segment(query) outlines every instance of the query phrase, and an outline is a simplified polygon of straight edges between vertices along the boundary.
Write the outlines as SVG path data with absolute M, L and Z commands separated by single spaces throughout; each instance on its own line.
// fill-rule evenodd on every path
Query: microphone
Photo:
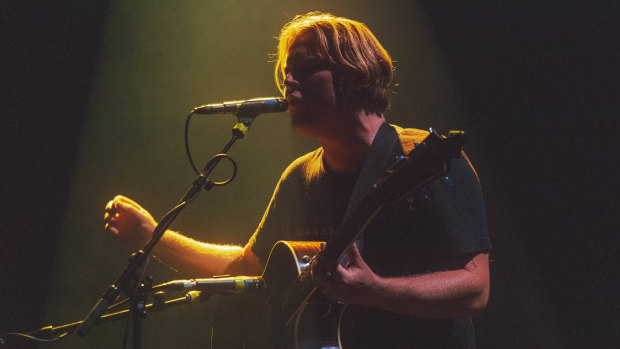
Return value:
M 284 112 L 288 109 L 288 105 L 285 99 L 276 97 L 270 97 L 266 98 L 259 98 L 247 100 L 234 101 L 212 104 L 203 105 L 195 108 L 190 112 L 194 114 L 219 114 L 232 113 L 240 117 L 255 117 L 262 113 L 271 113 Z
M 152 287 L 152 290 L 165 289 L 188 291 L 193 290 L 203 291 L 207 294 L 211 295 L 218 294 L 232 294 L 255 293 L 262 293 L 265 289 L 265 282 L 263 278 L 259 277 L 254 277 L 240 276 L 238 277 L 230 277 L 210 278 L 183 280 L 176 280 L 158 285 Z

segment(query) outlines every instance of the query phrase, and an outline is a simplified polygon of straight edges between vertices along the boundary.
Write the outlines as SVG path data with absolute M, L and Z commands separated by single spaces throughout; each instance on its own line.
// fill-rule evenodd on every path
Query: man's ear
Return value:
M 340 71 L 333 71 L 332 73 L 334 80 L 334 89 L 336 93 L 336 97 L 337 103 L 340 109 L 345 112 L 357 111 L 361 109 L 363 99 L 361 91 L 363 89 L 363 85 L 358 75 L 351 71 L 338 70 Z

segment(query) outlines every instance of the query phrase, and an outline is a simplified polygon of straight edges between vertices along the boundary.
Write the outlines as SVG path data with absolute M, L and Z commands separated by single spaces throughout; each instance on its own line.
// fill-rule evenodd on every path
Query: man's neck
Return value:
M 319 137 L 319 141 L 324 151 L 324 157 L 329 168 L 334 171 L 340 173 L 349 173 L 354 171 L 361 167 L 365 160 L 374 139 L 380 127 L 385 121 L 384 115 L 368 114 L 363 111 L 361 111 L 353 117 L 351 122 L 339 127 L 338 132 L 328 137 Z

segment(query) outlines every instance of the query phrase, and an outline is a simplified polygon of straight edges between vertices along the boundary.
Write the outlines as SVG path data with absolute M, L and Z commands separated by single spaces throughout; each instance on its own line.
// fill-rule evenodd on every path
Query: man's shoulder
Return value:
M 299 177 L 304 178 L 308 176 L 312 173 L 317 173 L 321 171 L 322 163 L 322 147 L 301 156 L 294 160 L 286 169 L 282 175 L 281 181 L 288 179 L 292 177 Z
M 429 134 L 429 131 L 425 130 L 418 129 L 412 128 L 404 128 L 396 125 L 390 124 L 396 131 L 399 137 L 400 142 L 402 146 L 404 153 L 407 154 L 418 144 L 424 140 Z

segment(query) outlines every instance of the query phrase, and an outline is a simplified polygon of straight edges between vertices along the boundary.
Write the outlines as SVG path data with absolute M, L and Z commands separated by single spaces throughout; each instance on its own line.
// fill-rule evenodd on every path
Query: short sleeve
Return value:
M 448 172 L 443 176 L 434 180 L 417 194 L 416 203 L 421 214 L 426 217 L 425 230 L 432 233 L 439 239 L 443 241 L 442 245 L 446 248 L 446 252 L 456 256 L 489 250 L 491 246 L 488 232 L 485 209 L 481 185 L 475 172 L 470 164 L 464 157 L 450 160 Z
M 249 240 L 248 245 L 263 265 L 265 264 L 272 247 L 278 241 L 281 234 L 278 230 L 280 225 L 278 224 L 279 218 L 279 211 L 277 208 L 279 201 L 279 195 L 280 183 L 278 183 L 267 208 L 262 218 L 260 223 L 254 233 Z

